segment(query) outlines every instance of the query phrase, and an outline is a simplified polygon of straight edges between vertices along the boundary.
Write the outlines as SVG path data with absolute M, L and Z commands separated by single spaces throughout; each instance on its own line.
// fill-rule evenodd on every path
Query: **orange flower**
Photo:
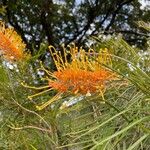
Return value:
M 23 43 L 21 38 L 13 28 L 6 28 L 3 22 L 0 21 L 0 54 L 2 54 L 3 55 L 5 59 L 12 61 L 13 60 L 19 60 L 25 57 L 26 55 L 24 54 L 25 44 Z
M 111 71 L 105 67 L 103 66 L 106 65 L 111 65 L 111 59 L 107 49 L 100 49 L 99 53 L 93 52 L 95 51 L 91 49 L 90 48 L 88 52 L 85 52 L 85 50 L 81 48 L 80 49 L 74 45 L 73 47 L 70 47 L 70 51 L 65 50 L 64 48 L 63 55 L 52 46 L 49 47 L 51 54 L 57 69 L 57 71 L 53 72 L 51 72 L 47 70 L 42 66 L 41 70 L 43 70 L 50 76 L 46 79 L 48 80 L 48 85 L 44 87 L 42 87 L 42 89 L 47 88 L 49 88 L 48 89 L 34 95 L 28 97 L 31 99 L 35 96 L 39 96 L 38 95 L 51 90 L 56 90 L 58 93 L 51 99 L 42 105 L 36 107 L 40 110 L 44 108 L 60 98 L 66 93 L 84 95 L 91 95 L 97 93 L 98 93 L 103 96 L 103 94 L 106 88 L 106 84 L 110 81 L 116 78 L 116 75 Z M 71 57 L 70 63 L 67 59 L 67 55 L 68 55 L 72 56 Z

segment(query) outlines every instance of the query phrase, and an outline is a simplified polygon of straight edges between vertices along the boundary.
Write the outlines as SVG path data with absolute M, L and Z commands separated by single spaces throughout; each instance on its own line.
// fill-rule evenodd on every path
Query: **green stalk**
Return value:
M 105 103 L 109 106 L 115 110 L 120 113 L 121 112 L 118 108 L 108 101 L 104 100 Z M 121 116 L 129 123 L 132 121 L 128 119 L 125 115 L 126 114 L 121 114 Z

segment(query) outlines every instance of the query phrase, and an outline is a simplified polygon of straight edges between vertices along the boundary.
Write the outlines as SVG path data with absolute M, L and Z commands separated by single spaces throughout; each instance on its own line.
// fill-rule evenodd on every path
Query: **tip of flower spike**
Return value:
M 30 96 L 27 97 L 29 98 L 27 99 L 32 100 L 32 97 Z
M 26 84 L 23 82 L 19 83 L 23 86 Z
M 39 106 L 36 106 L 36 109 L 39 111 L 43 109 Z
M 89 90 L 86 94 L 87 97 L 91 96 L 91 94 Z
M 68 107 L 67 102 L 68 101 L 64 101 L 62 105 L 61 105 L 59 109 L 62 110 Z

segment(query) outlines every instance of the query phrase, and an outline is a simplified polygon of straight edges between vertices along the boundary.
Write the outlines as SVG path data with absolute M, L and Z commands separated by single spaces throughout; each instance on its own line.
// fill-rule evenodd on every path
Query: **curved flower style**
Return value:
M 43 64 L 41 69 L 45 71 L 49 76 L 47 79 L 48 81 L 48 85 L 44 87 L 40 88 L 35 88 L 37 89 L 41 89 L 48 88 L 48 89 L 34 95 L 30 96 L 29 95 L 29 99 L 32 99 L 33 97 L 48 91 L 52 90 L 56 90 L 58 93 L 51 99 L 42 105 L 41 106 L 37 106 L 37 109 L 40 110 L 51 104 L 53 102 L 61 98 L 63 94 L 69 93 L 72 94 L 86 95 L 89 96 L 92 94 L 99 93 L 102 97 L 106 88 L 106 84 L 111 80 L 114 80 L 116 77 L 115 73 L 114 73 L 105 67 L 103 66 L 106 65 L 111 65 L 111 59 L 107 49 L 100 49 L 99 53 L 93 52 L 95 51 L 91 49 L 90 48 L 88 52 L 85 52 L 85 50 L 81 48 L 80 49 L 74 45 L 74 46 L 69 48 L 68 52 L 64 47 L 63 50 L 63 55 L 52 46 L 49 46 L 50 52 L 56 66 L 57 70 L 57 71 L 52 72 L 47 70 L 43 67 Z M 68 54 L 71 58 L 69 62 L 67 58 Z
M 21 38 L 13 28 L 6 28 L 4 23 L 1 20 L 0 22 L 0 54 L 3 55 L 4 58 L 11 61 L 14 60 L 19 60 L 26 57 L 26 54 L 24 53 L 25 45 L 22 41 L 22 39 Z

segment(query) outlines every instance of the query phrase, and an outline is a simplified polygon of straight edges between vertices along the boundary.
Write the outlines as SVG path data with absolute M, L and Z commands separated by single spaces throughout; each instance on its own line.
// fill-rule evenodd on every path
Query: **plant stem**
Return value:
M 108 101 L 104 100 L 105 103 L 109 106 L 116 110 L 116 111 L 120 113 L 121 112 L 118 108 Z M 123 114 L 120 115 L 129 123 L 132 122 Z

